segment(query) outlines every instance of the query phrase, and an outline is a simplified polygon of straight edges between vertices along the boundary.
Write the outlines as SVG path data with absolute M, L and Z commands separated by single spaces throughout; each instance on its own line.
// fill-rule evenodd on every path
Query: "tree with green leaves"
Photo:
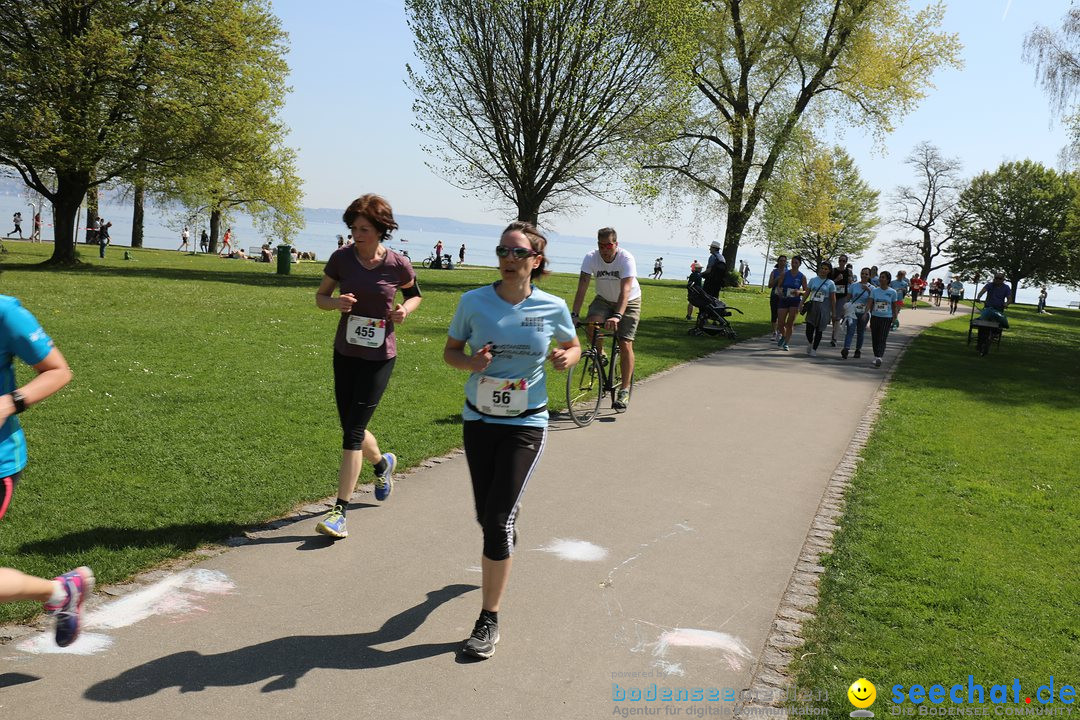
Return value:
M 960 44 L 955 36 L 940 31 L 945 5 L 939 2 L 913 12 L 903 0 L 704 0 L 705 18 L 694 23 L 699 36 L 699 52 L 689 71 L 696 91 L 692 109 L 678 133 L 649 149 L 641 162 L 647 178 L 641 184 L 673 197 L 688 197 L 717 208 L 726 218 L 723 252 L 730 266 L 735 260 L 744 229 L 757 212 L 783 154 L 801 122 L 818 124 L 827 118 L 867 127 L 878 133 L 890 132 L 896 121 L 914 108 L 932 86 L 930 78 L 940 67 L 958 67 Z
M 952 262 L 948 255 L 948 246 L 951 240 L 948 222 L 955 210 L 963 182 L 959 175 L 961 164 L 958 159 L 945 157 L 938 148 L 928 142 L 920 142 L 905 161 L 913 170 L 917 180 L 914 186 L 901 186 L 896 189 L 893 204 L 893 223 L 901 228 L 905 234 L 893 237 L 884 248 L 886 262 L 919 268 L 922 278 L 927 279 L 932 271 L 946 267 Z
M 498 199 L 516 210 L 517 218 L 535 223 L 543 214 L 568 212 L 581 196 L 609 196 L 616 187 L 630 146 L 659 132 L 673 115 L 669 108 L 681 98 L 671 81 L 680 62 L 677 52 L 679 32 L 693 0 L 405 0 L 420 68 L 408 67 L 409 84 L 415 92 L 416 127 L 434 141 L 426 150 L 437 159 L 437 168 L 457 187 Z
M 1003 164 L 995 171 L 982 173 L 974 178 L 960 196 L 956 212 L 949 220 L 949 231 L 952 236 L 953 272 L 965 276 L 989 277 L 996 272 L 1003 272 L 1012 286 L 1014 302 L 1016 292 L 1022 284 L 1036 285 L 1058 283 L 1076 287 L 1078 280 L 1068 272 L 1071 235 L 1068 230 L 1071 215 L 1075 212 L 1080 186 L 1076 178 L 1028 160 Z
M 841 254 L 857 256 L 866 251 L 872 243 L 877 225 L 878 193 L 859 174 L 854 161 L 844 149 L 838 146 L 830 148 L 808 141 L 787 159 L 774 179 L 773 188 L 765 203 L 764 222 L 765 229 L 775 246 L 789 255 L 800 254 L 812 269 L 825 260 L 833 261 Z
M 103 184 L 175 177 L 184 166 L 198 159 L 228 158 L 229 146 L 218 129 L 252 110 L 253 97 L 271 107 L 279 107 L 284 90 L 286 39 L 266 0 L 203 0 L 199 2 L 127 2 L 123 0 L 26 0 L 18 3 L 0 3 L 0 95 L 7 100 L 0 108 L 0 164 L 13 168 L 26 183 L 52 202 L 54 212 L 55 245 L 51 263 L 75 262 L 75 219 L 86 192 Z

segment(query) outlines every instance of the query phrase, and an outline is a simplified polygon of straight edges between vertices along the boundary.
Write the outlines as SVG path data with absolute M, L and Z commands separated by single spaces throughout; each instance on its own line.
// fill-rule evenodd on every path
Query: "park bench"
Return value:
M 1068 308 L 1080 308 L 1080 300 L 1076 301 L 1072 301 L 1068 303 Z

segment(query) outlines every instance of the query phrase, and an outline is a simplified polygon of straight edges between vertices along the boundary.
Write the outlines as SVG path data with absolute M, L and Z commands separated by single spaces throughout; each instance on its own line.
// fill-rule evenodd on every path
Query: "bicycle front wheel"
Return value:
M 595 358 L 590 352 L 582 355 L 580 360 L 567 374 L 567 387 L 566 391 L 567 409 L 574 423 L 580 427 L 585 427 L 595 418 L 603 391 L 603 384 L 601 379 L 600 370 Z
M 431 265 L 431 261 L 430 259 L 426 259 L 422 261 L 422 267 L 425 269 L 429 269 Z

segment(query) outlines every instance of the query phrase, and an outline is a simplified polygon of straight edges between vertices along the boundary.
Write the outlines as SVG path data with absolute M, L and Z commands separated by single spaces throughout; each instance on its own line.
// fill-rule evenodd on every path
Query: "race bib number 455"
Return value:
M 386 331 L 386 320 L 359 316 L 349 316 L 347 321 L 346 338 L 347 342 L 351 344 L 374 348 L 382 346 L 385 341 Z
M 528 383 L 526 378 L 510 379 L 481 376 L 477 383 L 474 404 L 481 412 L 488 415 L 510 417 L 521 415 L 527 409 L 528 393 Z

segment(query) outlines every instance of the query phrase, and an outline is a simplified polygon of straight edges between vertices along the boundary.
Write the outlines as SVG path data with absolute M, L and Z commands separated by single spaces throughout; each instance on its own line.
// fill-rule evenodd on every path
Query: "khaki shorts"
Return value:
M 633 341 L 640 318 L 641 305 L 640 297 L 627 303 L 627 307 L 618 325 L 617 335 L 621 340 Z M 605 320 L 611 317 L 616 310 L 617 303 L 608 301 L 600 296 L 595 296 L 588 309 L 587 317 L 597 317 Z

